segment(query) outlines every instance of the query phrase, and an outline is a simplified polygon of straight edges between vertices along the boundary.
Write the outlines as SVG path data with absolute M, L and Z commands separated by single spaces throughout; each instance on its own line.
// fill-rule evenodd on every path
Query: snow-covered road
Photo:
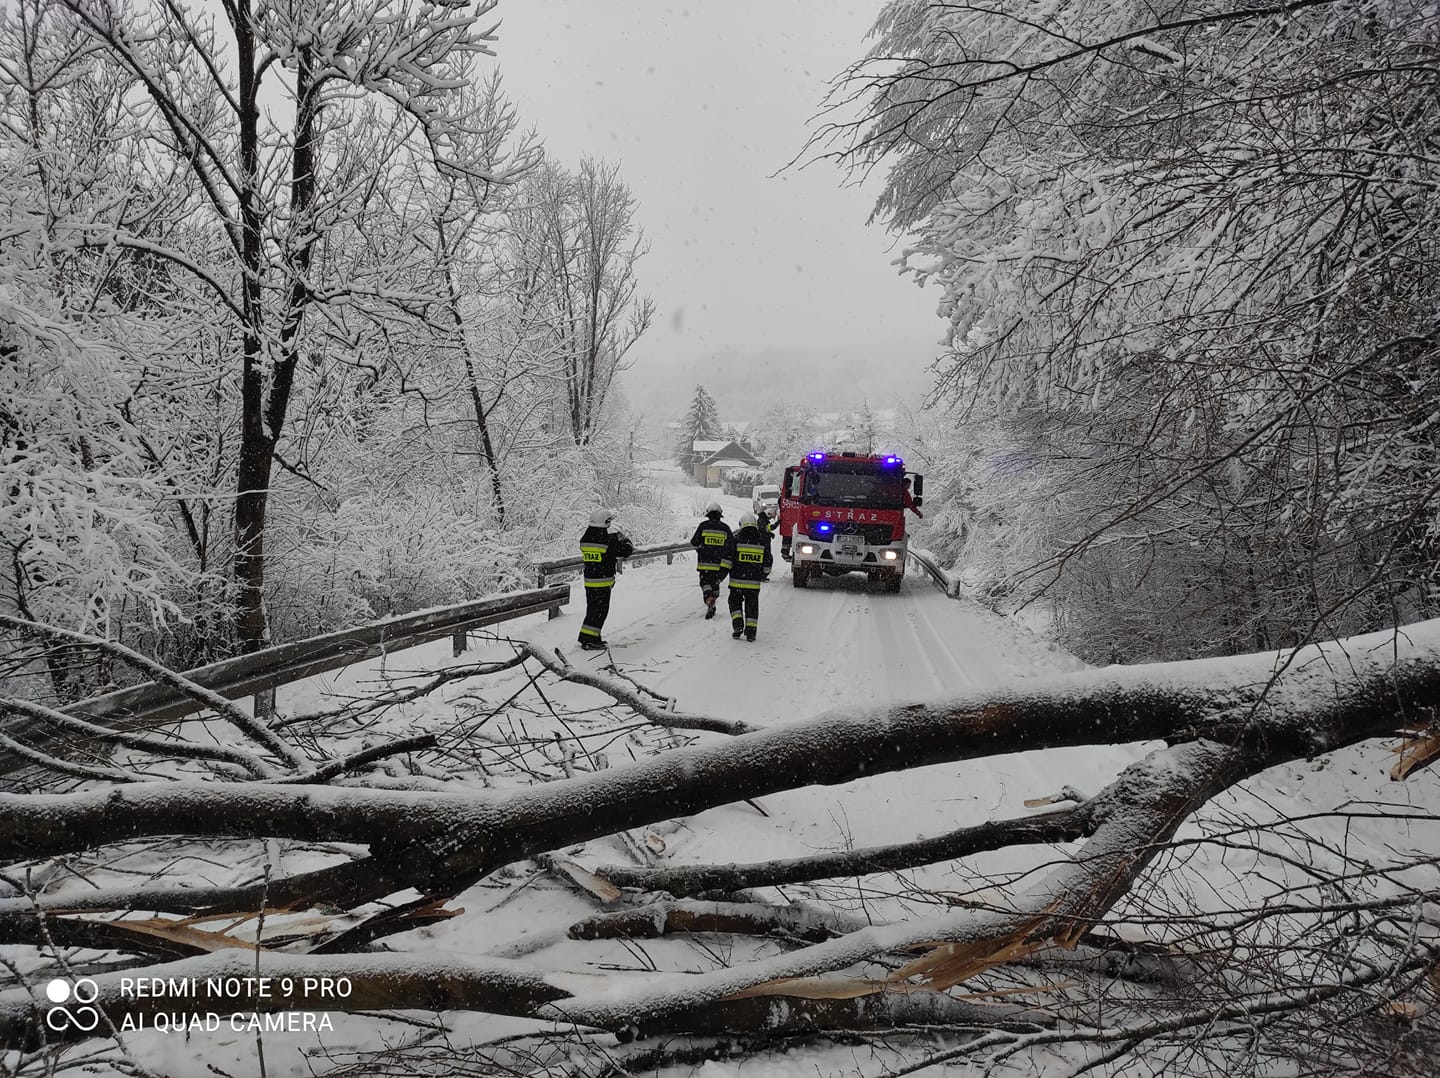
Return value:
M 1081 668 L 1081 663 L 1020 625 L 966 600 L 950 600 L 915 572 L 898 595 L 872 589 L 859 574 L 796 590 L 782 561 L 762 594 L 758 642 L 734 641 L 725 616 L 705 621 L 692 554 L 633 565 L 620 576 L 605 633 L 613 650 L 586 654 L 574 646 L 585 603 L 578 581 L 560 618 L 529 616 L 474 635 L 472 650 L 454 660 L 447 639 L 283 688 L 280 708 L 292 715 L 334 706 L 333 694 L 371 695 L 380 667 L 394 675 L 513 655 L 512 638 L 560 648 L 571 662 L 633 681 L 674 700 L 678 709 L 770 726 L 804 720 L 833 708 L 866 707 L 978 691 Z M 913 839 L 1034 811 L 1023 802 L 1055 794 L 1065 785 L 1093 794 L 1154 745 L 1101 745 L 996 756 L 875 776 L 838 786 L 810 786 L 713 809 L 558 851 L 586 867 L 640 861 L 655 864 L 753 862 Z M 669 733 L 647 726 L 614 732 L 621 709 L 596 688 L 545 680 L 542 703 L 527 695 L 527 671 L 455 681 L 425 698 L 391 709 L 368 734 L 389 739 L 432 729 L 454 750 L 445 759 L 455 790 L 559 778 L 558 758 L 593 728 L 602 734 L 572 757 L 577 768 L 619 766 L 675 744 Z M 709 970 L 781 946 L 764 938 L 713 944 L 680 936 L 640 942 L 570 940 L 566 928 L 595 910 L 592 902 L 548 873 L 514 865 L 453 899 L 468 914 L 391 938 L 387 945 L 430 955 L 521 957 L 541 968 L 627 980 L 666 970 Z M 761 891 L 761 897 L 783 903 L 816 901 L 879 923 L 955 905 L 1006 904 L 1040 866 L 1069 857 L 1067 846 L 1021 846 L 912 870 Z M 1265 775 L 1259 794 L 1234 790 L 1217 799 L 1211 812 L 1304 813 L 1419 793 L 1420 783 L 1386 791 L 1384 749 L 1364 745 L 1312 764 L 1297 763 Z M 1252 861 L 1227 865 L 1223 849 L 1218 857 L 1191 857 L 1166 867 L 1166 886 L 1221 908 L 1245 898 Z M 878 1065 L 857 1068 L 839 1047 L 813 1049 L 803 1062 L 705 1068 L 705 1075 L 882 1074 Z M 707 501 L 718 500 L 732 525 L 749 503 L 685 485 L 656 469 L 675 510 L 675 537 L 688 537 Z M 299 1077 L 316 1071 L 299 1053 L 318 1049 L 312 1034 L 266 1037 L 267 1074 Z M 530 1029 L 528 1022 L 480 1014 L 447 1014 L 458 1044 Z M 254 1075 L 251 1038 L 234 1038 L 205 1048 L 230 1074 Z M 377 1045 L 375 1018 L 339 1015 L 331 1045 Z M 184 1074 L 194 1055 L 184 1042 L 152 1036 L 135 1042 L 149 1063 L 174 1057 Z M 507 767 L 508 739 L 551 754 L 545 775 Z M 1360 849 L 1365 823 L 1343 824 L 1346 848 Z M 1412 833 L 1375 829 L 1376 851 Z M 567 709 L 582 731 L 552 717 L 551 704 Z M 723 735 L 682 733 L 682 740 L 724 741 Z M 297 853 L 285 852 L 287 871 L 306 867 Z M 494 751 L 496 767 L 469 764 Z M 1199 833 L 1187 822 L 1181 838 Z
M 716 619 L 705 621 L 693 554 L 628 566 L 617 582 L 605 631 L 610 652 L 584 653 L 575 646 L 585 602 L 579 581 L 572 582 L 570 602 L 554 621 L 536 615 L 494 627 L 498 636 L 525 639 L 561 649 L 570 661 L 601 671 L 613 663 L 616 670 L 675 702 L 676 709 L 770 726 L 808 719 L 827 710 L 957 695 L 1083 667 L 1083 663 L 1021 626 L 970 601 L 947 598 L 916 570 L 908 573 L 900 594 L 885 593 L 858 574 L 820 580 L 804 590 L 791 586 L 789 565 L 777 557 L 771 580 L 762 590 L 758 641 L 733 640 L 723 602 Z M 907 840 L 1003 816 L 1027 814 L 1023 801 L 1054 794 L 1064 785 L 1096 791 L 1150 747 L 1137 744 L 1025 753 L 882 775 L 837 787 L 809 787 L 765 799 L 766 818 L 743 804 L 717 809 L 686 821 L 666 852 L 678 861 L 744 860 L 801 855 L 823 849 Z M 661 464 L 651 472 L 675 509 L 675 538 L 688 538 L 709 500 L 718 501 L 733 526 L 750 502 L 681 483 L 678 470 Z M 373 675 L 372 663 L 285 691 L 293 711 L 323 707 L 322 699 L 298 700 L 326 687 L 355 692 Z M 433 669 L 453 663 L 444 640 L 392 657 L 390 669 Z M 555 685 L 550 691 L 573 708 L 603 706 L 609 699 L 593 689 Z M 478 645 L 461 662 L 509 652 Z M 447 705 L 441 697 L 419 706 L 433 713 Z M 621 851 L 596 851 L 596 860 L 611 860 Z M 503 699 L 507 686 L 495 682 L 492 689 Z
M 887 594 L 858 574 L 820 580 L 804 590 L 792 586 L 789 565 L 779 559 L 777 539 L 775 568 L 761 595 L 758 641 L 733 640 L 723 603 L 716 619 L 705 621 L 693 555 L 645 562 L 626 569 L 617 584 L 604 635 L 613 647 L 609 653 L 582 653 L 573 646 L 585 605 L 579 584 L 572 586 L 571 602 L 557 620 L 526 619 L 503 627 L 507 633 L 560 647 L 572 661 L 616 669 L 674 700 L 678 709 L 770 726 L 809 718 L 829 709 L 958 695 L 1041 675 L 1082 669 L 1083 663 L 1029 630 L 968 600 L 949 599 L 913 568 L 899 594 Z M 768 820 L 743 806 L 722 808 L 690 822 L 674 854 L 684 861 L 732 860 L 799 855 L 846 845 L 902 841 L 1005 815 L 1025 815 L 1023 800 L 1051 795 L 1067 784 L 1097 790 L 1146 749 L 1139 745 L 1030 753 L 878 776 L 839 787 L 811 787 L 767 798 Z M 732 527 L 750 503 L 700 488 L 666 484 L 687 537 L 708 501 L 718 501 Z
M 969 688 L 992 686 L 1028 674 L 1079 669 L 1081 663 L 1014 624 L 969 602 L 948 599 L 912 568 L 898 596 L 871 587 L 861 574 L 819 579 L 804 591 L 791 586 L 789 564 L 780 560 L 778 538 L 771 582 L 762 590 L 759 639 L 755 644 L 733 641 L 723 606 L 715 621 L 704 622 L 694 558 L 683 554 L 670 567 L 658 561 L 636 566 L 620 578 L 606 635 L 620 665 L 651 670 L 655 689 L 677 696 L 684 708 L 749 719 L 764 726 L 810 715 L 836 705 L 954 694 Z M 734 527 L 749 501 L 682 484 L 674 466 L 653 466 L 651 475 L 667 493 L 687 538 L 710 499 L 722 505 L 726 521 Z M 576 588 L 566 618 L 577 617 L 584 601 Z
M 788 564 L 779 561 L 761 596 L 759 639 L 753 644 L 732 639 L 723 590 L 717 618 L 705 621 L 693 556 L 683 555 L 671 566 L 658 562 L 635 566 L 620 577 L 605 633 L 615 662 L 628 669 L 648 672 L 647 684 L 678 699 L 685 709 L 746 718 L 767 726 L 851 702 L 931 696 L 993 685 L 1040 670 L 1074 670 L 1080 663 L 970 602 L 947 599 L 922 576 L 908 575 L 900 595 L 882 593 L 859 574 L 820 580 L 804 591 L 791 586 Z M 577 585 L 561 623 L 568 631 L 544 633 L 563 648 L 572 643 L 584 600 Z

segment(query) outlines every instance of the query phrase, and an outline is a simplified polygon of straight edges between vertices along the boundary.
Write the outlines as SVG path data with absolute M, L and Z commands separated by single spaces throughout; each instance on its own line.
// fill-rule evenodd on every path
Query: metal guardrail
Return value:
M 398 651 L 450 636 L 457 656 L 464 650 L 465 635 L 469 630 L 543 611 L 555 612 L 570 600 L 568 585 L 494 595 L 449 606 L 411 613 L 357 627 L 259 650 L 183 672 L 187 679 L 231 699 L 254 695 L 317 674 L 343 667 L 361 660 Z M 201 710 L 205 706 L 166 684 L 148 682 L 70 704 L 62 710 L 77 717 L 101 721 L 118 729 L 138 730 L 163 724 Z M 6 731 L 32 747 L 62 740 L 31 719 L 10 724 Z M 9 753 L 0 753 L 0 773 L 11 772 L 26 764 Z
M 955 599 L 958 595 L 958 583 L 949 577 L 928 552 L 910 548 L 907 552 L 910 557 L 930 579 L 933 583 L 949 597 Z
M 545 585 L 550 575 L 583 568 L 583 558 L 575 557 L 536 563 L 537 589 L 491 596 L 455 605 L 407 614 L 370 624 L 268 648 L 185 671 L 183 677 L 230 699 L 241 698 L 369 658 L 402 650 L 448 636 L 452 638 L 456 656 L 464 650 L 465 634 L 472 629 L 544 611 L 553 619 L 569 600 L 570 584 Z M 102 721 L 118 729 L 135 730 L 163 724 L 204 709 L 203 705 L 166 684 L 148 682 L 71 704 L 62 710 L 78 717 Z M 912 549 L 907 554 L 934 583 L 951 598 L 956 596 L 956 586 L 928 553 Z M 694 550 L 687 540 L 639 548 L 625 561 L 634 562 L 662 557 L 672 564 L 674 555 Z M 8 732 L 31 744 L 52 740 L 38 724 L 26 720 L 10 724 Z M 0 751 L 0 775 L 25 765 L 23 761 Z
M 559 585 L 549 588 L 490 596 L 460 604 L 402 615 L 371 624 L 267 648 L 184 672 L 184 677 L 234 700 L 365 659 L 402 650 L 448 636 L 458 637 L 456 654 L 463 649 L 463 634 L 472 629 L 559 607 L 569 601 L 569 588 Z M 80 717 L 111 720 L 120 715 L 134 721 L 162 723 L 201 709 L 201 705 L 168 686 L 150 682 L 75 703 L 64 710 Z
M 664 556 L 667 564 L 673 564 L 674 554 L 692 552 L 695 548 L 686 540 L 665 544 L 661 544 L 638 548 L 627 558 L 623 560 L 622 565 Z M 537 587 L 545 588 L 548 577 L 562 572 L 583 568 L 584 561 L 580 556 L 537 563 L 535 567 Z M 558 610 L 552 610 L 549 615 L 550 620 L 558 616 Z

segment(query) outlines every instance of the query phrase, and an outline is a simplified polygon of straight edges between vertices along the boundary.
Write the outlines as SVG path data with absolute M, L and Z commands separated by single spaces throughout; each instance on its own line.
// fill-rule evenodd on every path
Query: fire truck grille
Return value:
M 887 545 L 892 541 L 893 529 L 892 525 L 883 523 L 836 522 L 835 531 L 836 536 L 855 535 L 862 535 L 868 545 Z

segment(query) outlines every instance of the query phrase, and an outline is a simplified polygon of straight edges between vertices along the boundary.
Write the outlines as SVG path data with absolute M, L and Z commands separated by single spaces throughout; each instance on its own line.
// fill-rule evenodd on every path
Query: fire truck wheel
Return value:
M 792 570 L 792 582 L 794 587 L 799 588 L 804 588 L 808 586 L 809 580 L 809 571 L 798 566 L 794 566 Z

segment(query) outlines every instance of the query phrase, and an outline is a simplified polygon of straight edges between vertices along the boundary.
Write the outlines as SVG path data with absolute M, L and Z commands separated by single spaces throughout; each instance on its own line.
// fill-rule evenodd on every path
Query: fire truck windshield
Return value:
M 900 474 L 833 470 L 812 470 L 806 485 L 804 501 L 813 504 L 853 506 L 877 509 L 899 509 L 903 507 L 902 494 L 902 478 Z

